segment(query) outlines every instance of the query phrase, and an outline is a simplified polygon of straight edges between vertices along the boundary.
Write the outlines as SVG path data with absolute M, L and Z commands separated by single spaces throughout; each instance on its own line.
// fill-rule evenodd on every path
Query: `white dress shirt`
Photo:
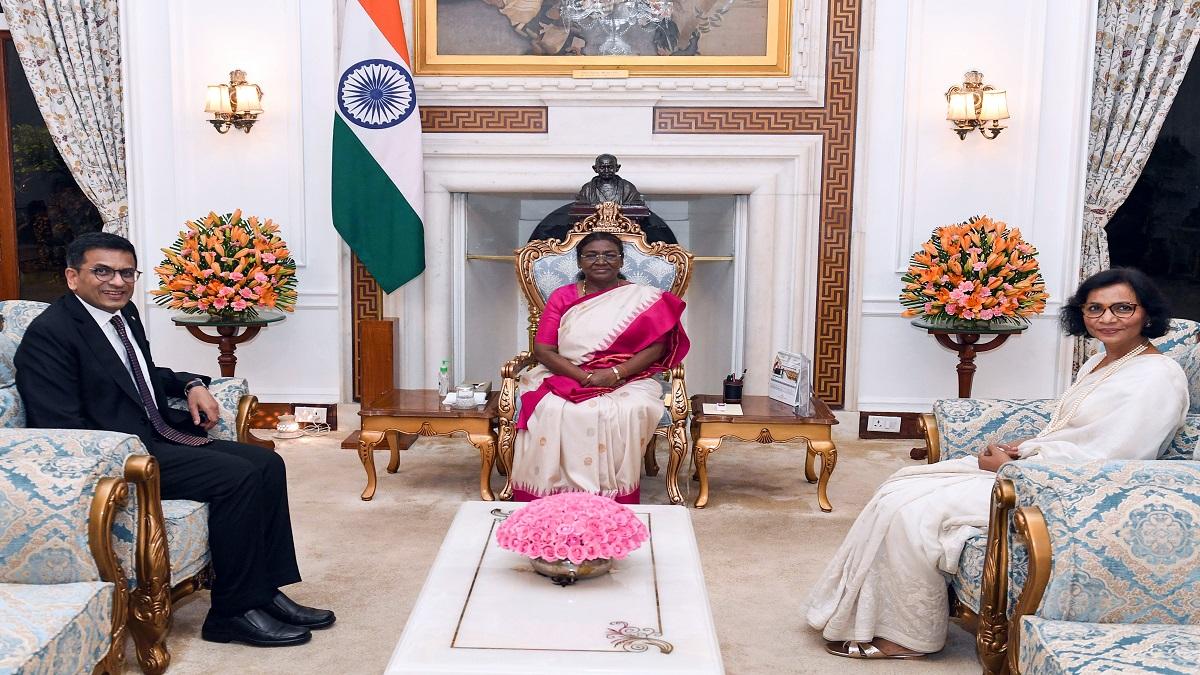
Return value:
M 111 324 L 112 317 L 117 315 L 117 312 L 109 312 L 91 305 L 80 297 L 80 302 L 96 322 L 114 349 L 116 353 L 130 375 L 136 390 L 136 385 L 125 348 L 115 327 Z M 145 356 L 129 328 L 128 321 L 122 316 L 122 320 L 126 326 L 126 332 L 134 349 L 142 375 L 153 396 L 155 395 Z

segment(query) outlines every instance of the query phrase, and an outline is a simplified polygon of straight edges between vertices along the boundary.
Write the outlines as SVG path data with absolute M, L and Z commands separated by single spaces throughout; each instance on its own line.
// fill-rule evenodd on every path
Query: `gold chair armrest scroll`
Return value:
M 236 433 L 238 442 L 257 446 L 272 450 L 276 449 L 274 442 L 268 439 L 261 439 L 250 433 L 250 422 L 257 409 L 258 401 L 256 396 L 247 394 L 240 397 L 236 420 Z
M 126 626 L 128 621 L 129 589 L 126 576 L 113 545 L 113 525 L 115 516 L 121 504 L 125 503 L 128 493 L 128 486 L 124 480 L 114 477 L 104 477 L 98 481 L 90 507 L 88 523 L 89 547 L 97 565 L 101 580 L 114 584 L 112 613 L 111 644 L 109 650 L 93 670 L 93 674 L 117 674 L 122 672 L 124 663 Z
M 919 418 L 919 423 L 926 445 L 927 454 L 926 458 L 927 464 L 933 464 L 940 461 L 940 437 L 936 421 L 936 416 L 932 413 L 922 413 Z

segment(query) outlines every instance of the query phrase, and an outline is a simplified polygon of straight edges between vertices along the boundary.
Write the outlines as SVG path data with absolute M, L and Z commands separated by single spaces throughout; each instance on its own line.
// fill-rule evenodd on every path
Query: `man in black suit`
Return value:
M 139 274 L 134 247 L 126 238 L 107 233 L 85 233 L 68 244 L 65 277 L 71 292 L 59 298 L 29 325 L 15 356 L 17 386 L 25 406 L 29 427 L 99 429 L 137 435 L 160 464 L 162 498 L 196 500 L 209 504 L 209 540 L 214 574 L 211 607 L 201 632 L 204 639 L 217 642 L 236 641 L 264 647 L 302 644 L 311 638 L 310 629 L 328 627 L 336 619 L 331 611 L 306 607 L 292 601 L 278 587 L 300 581 L 293 543 L 283 460 L 271 450 L 234 442 L 208 439 L 206 433 L 217 421 L 220 407 L 207 389 L 209 378 L 156 366 L 136 308 L 129 303 Z M 167 397 L 187 397 L 189 413 L 167 407 Z

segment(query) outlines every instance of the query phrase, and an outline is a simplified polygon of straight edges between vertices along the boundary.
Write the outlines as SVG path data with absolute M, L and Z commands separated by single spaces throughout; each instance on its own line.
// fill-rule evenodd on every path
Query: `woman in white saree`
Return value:
M 690 346 L 679 320 L 685 304 L 673 294 L 651 287 L 633 284 L 621 278 L 622 241 L 610 233 L 594 232 L 583 238 L 575 249 L 582 279 L 555 290 L 548 299 L 535 336 L 534 355 L 540 364 L 522 376 L 517 386 L 521 401 L 514 447 L 513 498 L 522 502 L 563 491 L 583 491 L 630 503 L 638 503 L 641 457 L 664 412 L 662 386 L 650 377 L 680 363 Z
M 1148 340 L 1166 333 L 1170 314 L 1160 293 L 1143 273 L 1130 269 L 1109 269 L 1085 280 L 1063 310 L 1062 323 L 1069 335 L 1089 333 L 1106 347 L 1081 367 L 1076 382 L 1061 397 L 1049 425 L 1036 436 L 1018 443 L 991 444 L 977 456 L 901 469 L 880 486 L 811 591 L 806 619 L 810 627 L 822 631 L 829 653 L 854 658 L 914 658 L 943 649 L 948 624 L 946 575 L 954 574 L 965 541 L 986 527 L 990 494 L 996 471 L 1003 463 L 1037 455 L 1040 461 L 1073 463 L 1105 459 L 1155 459 L 1183 423 L 1189 404 L 1186 376 L 1175 361 L 1158 353 Z

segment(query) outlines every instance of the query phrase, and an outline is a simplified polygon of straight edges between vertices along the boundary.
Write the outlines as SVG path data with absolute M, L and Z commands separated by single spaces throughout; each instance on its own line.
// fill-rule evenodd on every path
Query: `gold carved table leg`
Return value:
M 681 427 L 673 426 L 668 433 L 668 438 L 670 449 L 666 480 L 666 487 L 669 500 L 671 504 L 683 504 L 683 498 L 678 483 L 678 472 L 687 451 L 686 435 Z
M 373 455 L 375 447 L 384 437 L 384 433 L 379 431 L 369 431 L 363 430 L 360 434 L 360 442 L 358 451 L 359 457 L 367 474 L 367 484 L 359 498 L 367 502 L 372 499 L 376 491 L 377 479 Z
M 402 446 L 401 435 L 438 436 L 450 437 L 457 433 L 464 433 L 480 453 L 480 497 L 486 501 L 494 501 L 495 497 L 490 487 L 490 474 L 495 462 L 497 444 L 490 420 L 473 418 L 408 418 L 377 416 L 364 419 L 363 428 L 360 434 L 359 457 L 367 474 L 367 483 L 361 495 L 362 500 L 371 501 L 378 485 L 373 451 L 380 442 L 387 438 L 390 452 L 387 473 L 397 473 L 399 466 L 399 453 Z M 500 462 L 507 467 L 509 463 L 505 457 Z
M 831 441 L 831 430 L 828 425 L 787 423 L 775 424 L 751 423 L 723 423 L 693 424 L 693 454 L 700 486 L 695 508 L 705 508 L 709 498 L 707 463 L 708 456 L 719 448 L 723 439 L 728 438 L 765 444 L 784 443 L 799 440 L 806 441 L 804 470 L 806 480 L 810 483 L 817 483 L 818 503 L 822 511 L 831 512 L 832 506 L 827 495 L 828 483 L 836 463 L 837 456 L 835 444 Z M 814 463 L 818 455 L 822 459 L 819 474 Z

